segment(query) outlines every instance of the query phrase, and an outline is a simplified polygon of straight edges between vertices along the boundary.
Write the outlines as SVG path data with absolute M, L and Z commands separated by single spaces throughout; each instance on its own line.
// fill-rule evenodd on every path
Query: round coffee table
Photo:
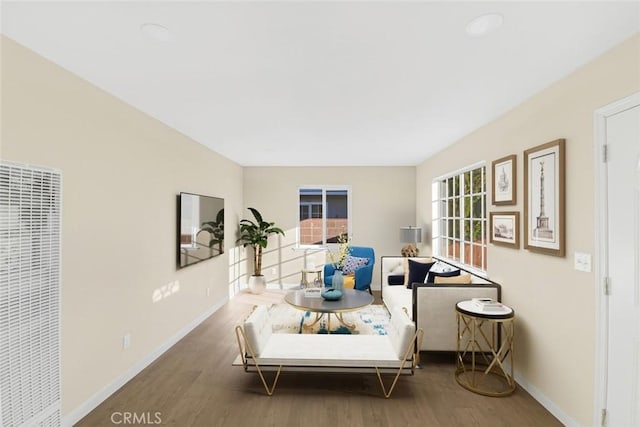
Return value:
M 374 299 L 372 295 L 367 292 L 351 289 L 343 289 L 343 295 L 341 299 L 336 301 L 328 301 L 321 297 L 306 297 L 304 290 L 295 290 L 287 293 L 285 297 L 285 301 L 292 306 L 300 310 L 314 312 L 316 316 L 315 320 L 309 325 L 303 324 L 303 329 L 308 329 L 315 325 L 326 313 L 327 315 L 327 330 L 329 334 L 331 329 L 330 324 L 331 319 L 330 315 L 334 314 L 340 323 L 350 330 L 355 330 L 355 324 L 349 324 L 343 321 L 342 313 L 356 311 L 373 303 Z

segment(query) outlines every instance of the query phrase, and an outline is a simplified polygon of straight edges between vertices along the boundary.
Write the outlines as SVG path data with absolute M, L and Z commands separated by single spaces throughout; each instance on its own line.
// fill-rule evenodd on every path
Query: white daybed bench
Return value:
M 271 320 L 266 306 L 257 306 L 241 326 L 235 328 L 240 354 L 233 363 L 234 366 L 243 366 L 246 372 L 257 372 L 268 395 L 272 396 L 281 372 L 334 372 L 357 373 L 377 373 L 385 398 L 389 398 L 400 375 L 412 375 L 418 362 L 418 353 L 413 350 L 419 347 L 422 336 L 422 329 L 416 330 L 414 324 L 400 308 L 393 312 L 386 335 L 301 334 L 273 334 Z M 381 374 L 396 374 L 388 391 L 382 380 Z M 266 371 L 276 372 L 272 385 L 268 385 L 264 375 Z

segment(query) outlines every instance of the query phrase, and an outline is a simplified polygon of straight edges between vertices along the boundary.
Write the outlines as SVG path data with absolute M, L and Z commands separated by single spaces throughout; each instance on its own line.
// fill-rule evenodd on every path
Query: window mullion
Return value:
M 459 192 L 458 193 L 458 203 L 459 209 L 457 221 L 458 221 L 459 233 L 459 258 L 460 262 L 465 263 L 465 245 L 466 245 L 464 233 L 464 211 L 465 207 L 464 198 L 464 174 L 462 173 L 457 176 Z
M 322 190 L 322 211 L 321 216 L 322 222 L 321 220 L 322 226 L 322 244 L 326 246 L 327 244 L 327 226 L 326 222 L 327 214 L 327 205 L 326 190 L 324 187 Z

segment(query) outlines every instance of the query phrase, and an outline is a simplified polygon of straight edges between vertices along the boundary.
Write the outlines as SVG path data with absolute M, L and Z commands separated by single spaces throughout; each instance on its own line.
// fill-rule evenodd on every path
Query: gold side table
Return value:
M 513 347 L 515 314 L 513 309 L 505 305 L 489 310 L 482 308 L 472 301 L 461 301 L 456 304 L 456 311 L 458 330 L 455 379 L 463 387 L 473 392 L 487 396 L 495 397 L 506 396 L 514 392 L 516 386 L 513 377 Z

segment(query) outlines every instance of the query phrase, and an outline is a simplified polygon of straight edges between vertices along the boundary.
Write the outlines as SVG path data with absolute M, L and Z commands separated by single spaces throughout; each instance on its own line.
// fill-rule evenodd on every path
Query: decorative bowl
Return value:
M 338 300 L 343 296 L 342 291 L 336 289 L 330 288 L 321 293 L 321 296 L 326 300 L 330 301 L 334 301 Z

